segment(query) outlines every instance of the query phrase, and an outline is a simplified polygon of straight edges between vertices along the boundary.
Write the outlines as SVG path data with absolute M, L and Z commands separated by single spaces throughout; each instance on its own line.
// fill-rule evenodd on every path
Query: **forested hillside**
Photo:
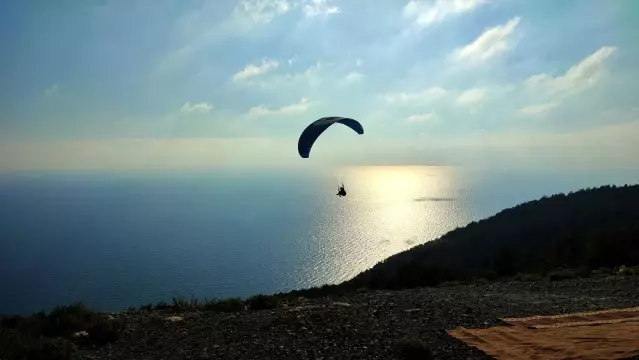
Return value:
M 585 269 L 639 264 L 639 185 L 621 187 L 608 186 L 555 195 L 528 202 L 502 211 L 491 217 L 451 231 L 439 239 L 415 247 L 391 257 L 340 286 L 348 288 L 401 288 L 434 285 L 444 281 L 509 276 L 518 273 L 540 273 L 559 268 Z

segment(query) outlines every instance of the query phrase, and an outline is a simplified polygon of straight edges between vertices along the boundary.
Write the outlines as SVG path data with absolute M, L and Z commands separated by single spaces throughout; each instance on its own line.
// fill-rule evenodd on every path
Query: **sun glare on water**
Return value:
M 334 173 L 338 182 L 344 182 L 348 193 L 347 197 L 330 199 L 330 213 L 323 217 L 321 234 L 316 236 L 321 243 L 318 250 L 323 261 L 315 267 L 311 275 L 315 284 L 338 282 L 345 280 L 368 268 L 387 257 L 419 244 L 436 238 L 468 221 L 469 215 L 465 208 L 455 203 L 458 191 L 457 175 L 455 169 L 446 167 L 408 166 L 369 166 L 367 167 L 351 167 L 338 169 Z

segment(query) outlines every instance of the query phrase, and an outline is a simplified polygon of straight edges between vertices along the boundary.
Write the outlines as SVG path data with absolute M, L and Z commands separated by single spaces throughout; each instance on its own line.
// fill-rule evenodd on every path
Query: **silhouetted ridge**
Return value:
M 339 286 L 341 288 L 402 288 L 435 285 L 444 281 L 509 276 L 518 273 L 542 273 L 559 268 L 592 268 L 639 264 L 639 185 L 606 186 L 581 190 L 567 194 L 558 194 L 527 202 L 502 211 L 488 218 L 451 231 L 438 239 L 412 248 L 387 259 Z

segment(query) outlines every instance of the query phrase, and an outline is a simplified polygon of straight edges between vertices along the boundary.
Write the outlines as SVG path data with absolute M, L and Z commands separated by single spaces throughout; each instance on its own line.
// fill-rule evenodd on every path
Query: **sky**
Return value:
M 375 0 L 170 0 L 56 1 L 26 0 L 0 2 L 0 77 L 0 171 L 92 169 L 206 169 L 221 166 L 314 166 L 318 164 L 372 164 L 476 165 L 586 167 L 639 167 L 639 28 L 639 2 L 632 0 Z M 309 123 L 323 116 L 347 116 L 361 121 L 366 133 L 360 136 L 338 123 L 325 132 L 315 145 L 308 160 L 297 155 L 297 137 Z

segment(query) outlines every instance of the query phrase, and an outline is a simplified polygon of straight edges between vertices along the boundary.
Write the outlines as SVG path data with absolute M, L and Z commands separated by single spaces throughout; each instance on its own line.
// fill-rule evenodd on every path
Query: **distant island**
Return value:
M 593 277 L 602 274 L 606 276 L 618 276 L 619 270 L 626 275 L 636 275 L 639 262 L 639 185 L 606 186 L 544 197 L 502 211 L 486 219 L 471 223 L 448 233 L 436 240 L 419 245 L 388 258 L 344 283 L 269 295 L 256 295 L 247 299 L 201 300 L 173 299 L 172 303 L 150 304 L 128 310 L 120 314 L 103 314 L 90 310 L 81 303 L 58 307 L 49 313 L 41 312 L 28 317 L 3 315 L 0 319 L 0 359 L 70 359 L 78 350 L 85 351 L 113 342 L 121 337 L 127 326 L 127 321 L 139 322 L 143 314 L 188 312 L 245 313 L 249 316 L 255 311 L 303 304 L 310 299 L 320 300 L 383 291 L 427 287 L 472 284 L 485 284 L 503 279 L 534 282 Z M 575 285 L 574 291 L 585 291 L 582 285 Z M 174 316 L 172 321 L 182 321 L 181 317 Z M 342 316 L 338 310 L 330 316 Z M 341 306 L 351 306 L 347 303 L 335 303 Z

